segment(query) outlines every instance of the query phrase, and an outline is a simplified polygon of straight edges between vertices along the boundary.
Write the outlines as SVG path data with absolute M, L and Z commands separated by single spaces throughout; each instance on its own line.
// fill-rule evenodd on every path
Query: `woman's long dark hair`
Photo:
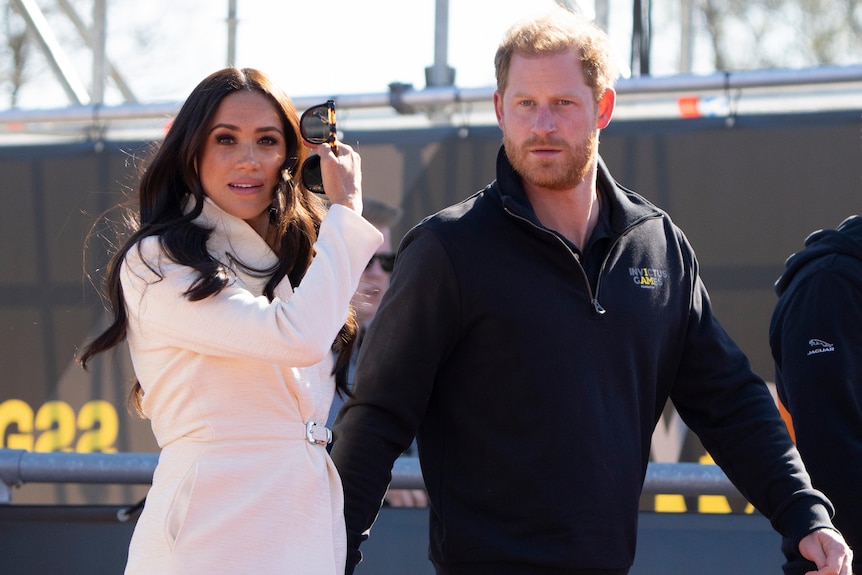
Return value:
M 105 297 L 113 314 L 112 324 L 85 348 L 79 359 L 84 369 L 95 355 L 113 348 L 126 340 L 128 322 L 120 278 L 120 267 L 128 251 L 144 237 L 157 236 L 164 251 L 175 262 L 196 269 L 197 278 L 184 294 L 190 301 L 198 301 L 219 293 L 227 284 L 230 277 L 222 262 L 215 260 L 206 249 L 211 230 L 193 223 L 203 209 L 204 193 L 196 168 L 212 120 L 224 96 L 243 90 L 260 93 L 270 100 L 281 117 L 286 138 L 287 160 L 283 167 L 287 174 L 273 192 L 270 223 L 275 231 L 270 245 L 279 257 L 275 270 L 257 270 L 271 275 L 264 289 L 265 295 L 272 301 L 275 286 L 287 275 L 294 288 L 299 284 L 313 258 L 313 247 L 326 209 L 319 198 L 298 183 L 299 169 L 308 153 L 301 141 L 297 111 L 289 97 L 262 72 L 252 69 L 227 68 L 211 74 L 194 89 L 182 107 L 142 175 L 138 189 L 137 215 L 132 208 L 127 220 L 131 234 L 109 261 L 105 285 Z M 355 316 L 351 308 L 347 323 L 343 326 L 333 346 L 337 354 L 335 373 L 348 362 L 357 330 Z M 142 389 L 137 381 L 129 398 L 136 411 L 141 414 Z M 336 377 L 338 391 L 350 395 L 344 377 Z M 192 210 L 183 210 L 188 202 Z

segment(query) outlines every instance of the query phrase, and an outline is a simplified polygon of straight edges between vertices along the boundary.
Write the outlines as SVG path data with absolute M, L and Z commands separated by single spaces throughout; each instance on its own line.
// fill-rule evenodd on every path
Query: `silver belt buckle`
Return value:
M 332 433 L 330 429 L 322 425 L 317 424 L 311 420 L 306 423 L 306 439 L 312 444 L 325 446 L 332 442 Z

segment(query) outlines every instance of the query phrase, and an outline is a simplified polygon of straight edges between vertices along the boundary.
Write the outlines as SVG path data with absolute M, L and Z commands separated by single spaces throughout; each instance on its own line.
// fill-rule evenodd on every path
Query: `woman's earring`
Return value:
M 281 171 L 281 177 L 273 193 L 270 209 L 273 213 L 277 213 L 284 204 L 286 200 L 291 183 L 290 169 L 286 168 Z

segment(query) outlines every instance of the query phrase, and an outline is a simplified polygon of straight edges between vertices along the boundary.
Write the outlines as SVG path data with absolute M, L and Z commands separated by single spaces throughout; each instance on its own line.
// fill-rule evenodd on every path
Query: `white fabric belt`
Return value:
M 306 437 L 309 443 L 324 446 L 332 442 L 332 434 L 331 430 L 323 425 L 321 425 L 309 420 L 306 424 Z

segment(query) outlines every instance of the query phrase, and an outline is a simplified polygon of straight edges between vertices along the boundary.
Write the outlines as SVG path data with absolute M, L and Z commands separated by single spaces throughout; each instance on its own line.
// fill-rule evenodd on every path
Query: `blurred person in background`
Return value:
M 770 344 L 775 364 L 776 385 L 779 397 L 789 414 L 797 446 L 811 476 L 813 485 L 824 492 L 835 505 L 834 523 L 854 550 L 862 549 L 862 217 L 856 215 L 846 218 L 836 229 L 816 231 L 806 238 L 803 249 L 787 259 L 785 272 L 776 283 L 777 301 L 770 327 Z M 862 553 L 855 555 L 854 571 L 862 574 Z
M 400 209 L 391 206 L 381 201 L 370 198 L 363 198 L 363 217 L 378 229 L 383 236 L 383 241 L 367 264 L 360 277 L 359 285 L 352 299 L 359 330 L 353 348 L 349 363 L 341 367 L 336 373 L 339 380 L 343 379 L 347 390 L 352 390 L 356 362 L 362 341 L 367 330 L 378 309 L 383 296 L 388 288 L 395 260 L 392 236 L 392 226 L 396 224 L 402 213 Z M 331 427 L 339 410 L 344 402 L 347 394 L 337 393 L 332 404 L 326 426 Z
M 394 267 L 395 255 L 391 228 L 399 221 L 402 210 L 372 198 L 365 198 L 363 204 L 363 216 L 383 234 L 384 240 L 362 273 L 357 291 L 352 301 L 359 326 L 359 331 L 349 363 L 341 368 L 336 375 L 339 379 L 343 378 L 348 390 L 352 389 L 356 364 L 364 336 L 379 307 L 384 294 L 389 289 L 390 277 Z M 383 504 L 394 507 L 427 507 L 427 496 L 424 489 L 388 489 Z M 334 398 L 326 426 L 331 428 L 341 407 L 347 397 L 346 393 L 338 392 Z M 417 456 L 415 441 L 402 455 L 409 457 Z

